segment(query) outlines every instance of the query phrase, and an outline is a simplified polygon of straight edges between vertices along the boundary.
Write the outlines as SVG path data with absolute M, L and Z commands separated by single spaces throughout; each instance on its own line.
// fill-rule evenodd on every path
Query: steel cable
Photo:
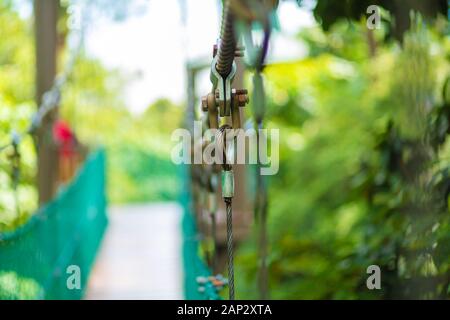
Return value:
M 236 43 L 234 27 L 234 17 L 231 11 L 230 4 L 230 0 L 224 2 L 223 9 L 221 28 L 220 41 L 218 48 L 218 55 L 216 67 L 217 71 L 222 77 L 226 78 L 231 71 L 235 53 L 236 47 Z
M 234 281 L 234 266 L 233 243 L 233 238 L 232 215 L 232 198 L 224 198 L 226 206 L 227 219 L 227 243 L 228 265 L 228 274 L 229 296 L 229 300 L 235 300 Z
M 233 243 L 232 202 L 232 195 L 235 191 L 230 191 L 230 186 L 232 190 L 235 187 L 224 184 L 224 179 L 222 182 L 222 193 L 226 208 L 227 239 L 227 247 L 228 269 L 229 300 L 235 300 L 234 279 L 234 252 Z M 223 172 L 232 173 L 232 166 L 228 160 L 227 145 L 227 131 L 232 128 L 228 125 L 224 125 L 219 128 L 218 135 L 216 140 L 222 150 L 222 168 Z

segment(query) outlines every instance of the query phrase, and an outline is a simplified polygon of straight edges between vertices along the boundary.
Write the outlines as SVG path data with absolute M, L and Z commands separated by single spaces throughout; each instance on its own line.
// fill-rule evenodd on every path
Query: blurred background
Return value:
M 209 67 L 220 30 L 223 1 L 203 0 L 94 0 L 0 0 L 0 146 L 5 146 L 0 154 L 0 298 L 11 299 L 139 298 L 143 299 L 226 298 L 226 289 L 210 292 L 198 280 L 216 273 L 226 274 L 225 261 L 211 267 L 208 255 L 211 245 L 210 235 L 202 229 L 201 206 L 189 168 L 172 163 L 172 132 L 194 116 L 201 117 L 200 98 L 210 91 Z M 263 127 L 280 129 L 280 171 L 267 179 L 267 288 L 264 297 L 275 299 L 392 299 L 397 298 L 448 299 L 450 295 L 450 237 L 448 199 L 449 192 L 450 72 L 449 4 L 447 0 L 419 1 L 415 0 L 383 1 L 286 0 L 277 2 L 264 76 L 267 108 Z M 237 181 L 242 191 L 236 202 L 235 277 L 237 299 L 260 299 L 262 290 L 257 278 L 260 262 L 257 223 L 253 219 L 255 181 L 251 166 L 245 167 Z M 27 132 L 38 107 L 45 103 L 44 93 L 53 87 L 55 76 L 66 71 L 68 64 L 70 71 L 55 94 L 55 107 L 43 116 L 40 126 L 16 142 L 17 133 Z M 366 285 L 370 264 L 381 268 L 381 290 L 369 290 Z M 81 266 L 81 289 L 67 289 L 68 265 Z M 252 92 L 252 71 L 241 66 L 241 85 Z M 368 27 L 369 5 L 376 5 L 381 18 L 374 28 Z M 245 118 L 251 122 L 251 106 L 245 108 Z M 218 210 L 219 232 L 225 221 Z

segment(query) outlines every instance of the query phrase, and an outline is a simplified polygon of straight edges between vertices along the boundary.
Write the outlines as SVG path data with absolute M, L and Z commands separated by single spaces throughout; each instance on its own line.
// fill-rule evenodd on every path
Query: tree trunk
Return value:
M 38 107 L 41 103 L 43 94 L 52 87 L 56 75 L 57 53 L 57 27 L 59 0 L 34 0 L 35 28 L 36 72 L 36 100 Z M 55 192 L 58 169 L 58 155 L 56 147 L 53 141 L 52 132 L 53 123 L 57 116 L 56 108 L 44 118 L 41 126 L 37 131 L 37 152 L 38 161 L 37 184 L 40 205 L 49 201 L 53 196 Z

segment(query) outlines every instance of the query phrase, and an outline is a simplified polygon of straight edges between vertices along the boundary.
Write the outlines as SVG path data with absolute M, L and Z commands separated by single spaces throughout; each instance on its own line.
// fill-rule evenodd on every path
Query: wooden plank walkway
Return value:
M 154 204 L 130 205 L 114 207 L 109 210 L 109 216 L 110 222 L 92 273 L 89 282 L 85 298 L 102 300 L 107 299 L 183 299 L 182 273 L 181 224 L 182 208 L 175 203 L 158 203 Z

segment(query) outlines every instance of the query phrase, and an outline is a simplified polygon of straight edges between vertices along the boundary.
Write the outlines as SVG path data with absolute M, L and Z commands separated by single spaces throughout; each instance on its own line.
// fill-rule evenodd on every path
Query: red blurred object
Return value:
M 54 141 L 55 140 L 59 147 L 60 155 L 66 157 L 70 157 L 75 152 L 75 148 L 76 140 L 75 135 L 69 125 L 65 122 L 61 120 L 58 120 L 54 123 L 53 130 Z
M 61 120 L 56 120 L 52 128 L 52 134 L 59 154 L 58 169 L 58 185 L 64 185 L 72 180 L 79 166 L 82 162 L 87 151 L 85 147 L 81 144 L 79 142 L 75 133 L 69 125 L 69 124 Z

